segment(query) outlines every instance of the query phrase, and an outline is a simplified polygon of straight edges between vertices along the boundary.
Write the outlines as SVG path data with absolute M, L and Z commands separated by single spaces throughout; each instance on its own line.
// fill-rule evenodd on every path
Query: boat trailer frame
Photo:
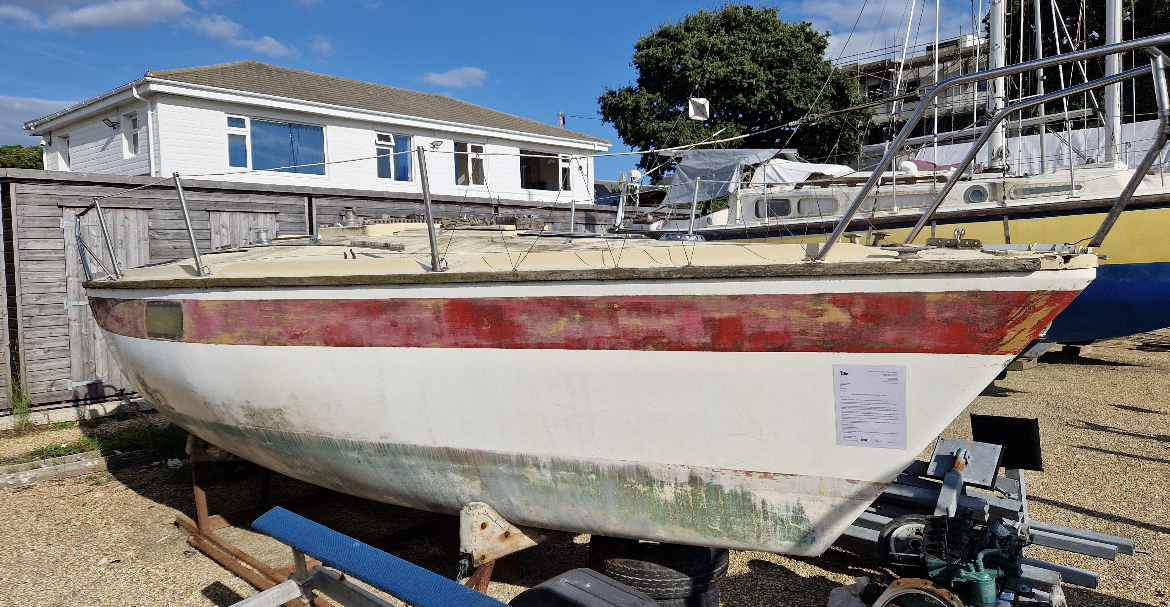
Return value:
M 1111 560 L 1120 554 L 1133 555 L 1136 549 L 1132 539 L 1041 522 L 1030 518 L 1024 468 L 1007 468 L 999 475 L 1004 448 L 997 444 L 939 437 L 930 462 L 917 461 L 907 468 L 843 534 L 838 544 L 861 544 L 868 550 L 878 549 L 880 530 L 897 517 L 907 514 L 963 515 L 982 522 L 1001 520 L 1026 535 L 1030 544 Z M 272 507 L 303 508 L 338 500 L 341 495 L 327 489 L 281 502 L 270 501 L 271 471 L 261 467 L 260 506 L 213 516 L 208 510 L 203 467 L 210 462 L 246 461 L 190 434 L 187 449 L 192 465 L 195 520 L 179 512 L 175 522 L 190 533 L 188 543 L 263 592 L 286 583 L 288 579 L 300 580 L 298 588 L 328 587 L 337 592 L 346 592 L 344 576 L 295 550 L 292 564 L 273 568 L 222 539 L 215 531 L 228 526 L 247 526 Z M 484 594 L 494 573 L 507 582 L 519 580 L 519 551 L 567 534 L 563 532 L 512 525 L 487 504 L 477 502 L 466 505 L 457 516 L 443 516 L 436 532 L 430 523 L 391 534 L 398 539 L 439 535 L 450 555 L 459 554 L 459 571 L 455 581 Z M 1037 590 L 1037 597 L 1047 601 L 1063 596 L 1062 582 L 1093 589 L 1100 585 L 1097 572 L 1026 558 L 1020 561 L 1023 578 Z M 307 603 L 300 594 L 279 604 L 294 607 L 310 604 L 325 607 L 333 605 L 320 596 Z M 291 588 L 285 584 L 284 589 L 269 594 L 264 605 L 277 605 L 269 600 L 287 595 Z M 372 605 L 364 595 L 344 605 Z

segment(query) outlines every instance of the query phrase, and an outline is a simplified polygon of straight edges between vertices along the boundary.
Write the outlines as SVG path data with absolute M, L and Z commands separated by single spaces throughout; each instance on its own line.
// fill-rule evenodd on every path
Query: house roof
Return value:
M 527 133 L 597 143 L 610 143 L 605 140 L 484 107 L 442 95 L 416 91 L 266 64 L 251 60 L 205 66 L 148 72 L 146 77 L 158 79 L 261 94 L 340 106 Z

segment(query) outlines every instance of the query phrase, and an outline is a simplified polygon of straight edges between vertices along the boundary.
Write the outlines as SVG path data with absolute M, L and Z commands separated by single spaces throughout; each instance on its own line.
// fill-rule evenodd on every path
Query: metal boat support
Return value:
M 962 515 L 985 524 L 998 522 L 1021 533 L 1030 545 L 1043 546 L 1114 561 L 1119 554 L 1134 555 L 1135 548 L 1133 539 L 1036 521 L 1028 516 L 1028 499 L 1023 469 L 1005 469 L 1005 476 L 998 476 L 1002 449 L 1000 445 L 940 437 L 930 462 L 914 462 L 842 536 L 876 545 L 879 553 L 888 548 L 879 544 L 883 530 L 896 518 L 904 515 L 941 513 L 949 516 Z M 1097 589 L 1100 577 L 1096 572 L 1028 558 L 1020 558 L 1021 579 L 1044 592 L 1051 592 L 1063 583 Z
M 471 556 L 469 561 L 478 567 L 506 556 L 555 538 L 563 536 L 564 532 L 512 525 L 487 504 L 480 502 L 472 502 L 460 510 L 459 525 L 460 553 Z

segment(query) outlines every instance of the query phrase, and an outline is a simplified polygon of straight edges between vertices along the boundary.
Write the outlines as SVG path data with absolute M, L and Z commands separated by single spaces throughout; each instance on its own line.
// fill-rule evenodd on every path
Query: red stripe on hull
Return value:
M 748 352 L 843 352 L 876 353 L 1018 354 L 1078 294 L 1073 291 L 1025 292 L 964 291 L 937 293 L 859 293 L 779 295 L 583 297 L 314 300 L 183 300 L 183 341 L 190 343 L 344 347 L 411 347 Z M 91 298 L 91 308 L 102 328 L 115 334 L 145 338 L 145 300 Z

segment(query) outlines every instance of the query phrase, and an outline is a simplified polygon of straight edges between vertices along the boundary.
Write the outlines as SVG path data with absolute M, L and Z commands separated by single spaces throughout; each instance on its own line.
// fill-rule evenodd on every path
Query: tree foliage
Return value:
M 14 145 L 7 145 L 5 146 L 0 146 L 0 168 L 43 169 L 43 161 L 42 150 L 39 145 L 28 146 Z
M 866 101 L 857 93 L 855 79 L 824 58 L 828 40 L 807 22 L 789 23 L 779 18 L 777 9 L 730 4 L 713 11 L 700 10 L 676 23 L 666 23 L 637 41 L 632 64 L 640 73 L 635 85 L 606 90 L 598 99 L 603 120 L 612 123 L 625 143 L 638 150 L 657 149 L 746 134 L 751 136 L 724 145 L 747 148 L 797 147 L 805 157 L 815 158 L 838 154 L 854 155 L 859 149 L 858 135 L 872 114 L 871 110 L 854 110 L 804 124 L 798 129 L 775 127 L 804 117 L 847 108 Z M 702 96 L 710 100 L 711 119 L 701 122 L 687 118 L 687 99 Z M 640 166 L 650 169 L 662 160 L 644 155 Z

